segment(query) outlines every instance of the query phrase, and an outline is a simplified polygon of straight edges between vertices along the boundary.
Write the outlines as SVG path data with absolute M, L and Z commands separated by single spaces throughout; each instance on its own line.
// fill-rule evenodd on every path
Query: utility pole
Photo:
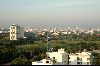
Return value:
M 46 32 L 46 36 L 47 42 L 47 52 L 46 56 L 47 54 L 47 60 L 48 58 L 48 47 L 49 49 L 48 44 L 48 32 Z
M 47 59 L 48 57 L 48 53 L 50 50 L 50 44 L 51 38 L 49 32 L 46 32 L 47 37 L 46 35 L 47 39 Z
M 49 44 L 48 39 L 48 31 L 47 34 L 47 53 L 49 49 L 49 47 L 48 42 Z

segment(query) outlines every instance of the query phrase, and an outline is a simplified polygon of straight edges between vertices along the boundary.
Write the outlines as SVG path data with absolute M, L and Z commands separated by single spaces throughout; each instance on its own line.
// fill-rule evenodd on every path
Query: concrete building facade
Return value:
M 23 38 L 24 36 L 24 29 L 21 27 L 15 24 L 13 24 L 12 26 L 11 24 L 10 31 L 10 40 L 18 40 L 18 38 Z
M 62 49 L 58 49 L 58 52 L 46 52 L 47 58 L 40 61 L 32 62 L 32 65 L 68 65 L 68 53 L 65 52 L 64 49 L 60 48 Z
M 32 62 L 32 65 L 92 65 L 93 58 L 91 57 L 93 57 L 91 52 L 88 52 L 84 50 L 83 52 L 75 53 L 76 54 L 71 53 L 69 54 L 64 51 L 64 49 L 60 48 L 62 49 L 58 49 L 58 52 L 46 52 L 47 58 L 40 61 L 38 61 Z
M 88 52 L 84 51 L 84 52 L 72 54 L 71 52 L 69 55 L 69 65 L 92 65 L 92 59 L 91 52 Z

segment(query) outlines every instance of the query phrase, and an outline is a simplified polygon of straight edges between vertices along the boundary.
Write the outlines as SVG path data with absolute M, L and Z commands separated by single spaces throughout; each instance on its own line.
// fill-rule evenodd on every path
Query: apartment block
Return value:
M 21 26 L 14 24 L 12 26 L 11 24 L 10 31 L 10 40 L 18 40 L 18 38 L 23 38 L 24 36 L 24 30 Z

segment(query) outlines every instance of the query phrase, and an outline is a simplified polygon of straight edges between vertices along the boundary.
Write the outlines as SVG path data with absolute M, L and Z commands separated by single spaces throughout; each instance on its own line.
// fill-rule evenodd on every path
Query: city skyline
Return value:
M 10 25 L 16 23 L 14 24 L 19 24 L 24 27 L 26 26 L 35 27 L 69 27 L 67 26 L 73 27 L 77 27 L 75 26 L 82 27 L 99 27 L 100 23 L 99 20 L 100 22 L 100 0 L 0 0 L 0 28 L 3 27 L 9 27 Z

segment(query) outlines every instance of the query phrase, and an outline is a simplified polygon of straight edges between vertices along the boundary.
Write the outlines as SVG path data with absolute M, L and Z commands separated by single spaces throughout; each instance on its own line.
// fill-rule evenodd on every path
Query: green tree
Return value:
M 2 45 L 4 46 L 0 46 L 0 63 L 10 62 L 14 57 L 15 50 L 15 46 L 10 44 L 11 43 L 6 43 L 4 44 Z
M 93 65 L 100 65 L 100 54 L 98 53 L 94 53 L 93 56 L 94 56 Z
M 21 56 L 17 58 L 10 63 L 10 65 L 31 65 L 30 61 L 25 57 Z

